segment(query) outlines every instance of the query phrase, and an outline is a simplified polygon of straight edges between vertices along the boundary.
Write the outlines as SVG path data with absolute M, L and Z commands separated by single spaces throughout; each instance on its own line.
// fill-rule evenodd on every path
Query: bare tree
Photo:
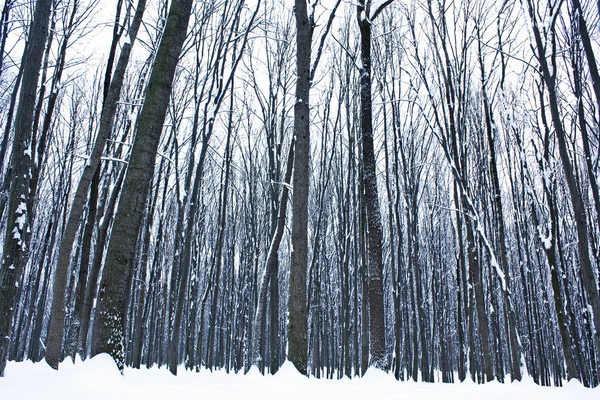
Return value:
M 10 196 L 8 208 L 8 218 L 6 229 L 0 273 L 0 376 L 4 375 L 8 351 L 8 342 L 10 335 L 17 291 L 29 249 L 29 223 L 31 210 L 26 209 L 29 196 L 30 167 L 32 162 L 31 141 L 35 102 L 42 59 L 47 36 L 52 5 L 52 0 L 37 0 L 34 15 L 31 25 L 29 36 L 22 62 L 22 84 L 18 107 L 15 117 L 15 130 L 12 154 L 12 172 Z
M 385 354 L 385 334 L 383 288 L 382 239 L 382 224 L 377 184 L 377 175 L 376 156 L 373 139 L 372 103 L 371 84 L 372 80 L 371 73 L 371 41 L 372 23 L 376 18 L 393 0 L 388 0 L 380 4 L 371 12 L 372 4 L 371 0 L 359 0 L 357 6 L 357 19 L 360 30 L 360 45 L 361 53 L 360 78 L 361 118 L 361 138 L 362 150 L 361 161 L 363 170 L 362 181 L 363 179 L 366 213 L 367 235 L 366 235 L 368 254 L 367 260 L 368 284 L 370 364 L 380 369 L 387 370 L 389 366 Z
M 64 333 L 65 305 L 65 292 L 67 284 L 67 276 L 76 234 L 80 226 L 88 191 L 93 178 L 100 164 L 100 159 L 104 149 L 106 141 L 110 135 L 124 78 L 132 47 L 137 35 L 145 8 L 145 0 L 140 0 L 135 13 L 128 36 L 128 40 L 124 45 L 105 99 L 100 122 L 100 130 L 94 144 L 90 160 L 86 165 L 82 176 L 79 182 L 66 229 L 61 242 L 61 246 L 58 256 L 58 263 L 53 285 L 53 302 L 46 348 L 46 362 L 56 370 L 62 358 L 61 352 Z M 79 285 L 85 288 L 86 282 L 79 282 Z M 76 325 L 81 324 L 77 320 Z
M 581 280 L 594 316 L 594 341 L 596 349 L 600 348 L 600 311 L 600 296 L 594 269 L 591 262 L 589 247 L 587 214 L 576 178 L 573 163 L 569 154 L 566 134 L 561 116 L 557 91 L 556 72 L 556 23 L 559 12 L 560 3 L 549 1 L 547 4 L 550 20 L 545 34 L 549 35 L 548 42 L 544 42 L 537 15 L 538 9 L 531 0 L 527 0 L 527 8 L 532 25 L 533 36 L 537 58 L 540 66 L 540 70 L 548 95 L 551 119 L 555 130 L 562 167 L 564 172 L 577 231 L 577 245 L 579 257 Z
M 294 105 L 294 135 L 295 139 L 294 170 L 292 180 L 292 185 L 294 189 L 292 208 L 292 249 L 290 269 L 289 311 L 288 340 L 289 344 L 288 353 L 288 358 L 302 374 L 307 374 L 308 342 L 307 338 L 308 326 L 308 315 L 306 289 L 308 254 L 308 206 L 310 163 L 310 90 L 314 76 L 322 54 L 324 42 L 332 23 L 337 7 L 341 4 L 339 0 L 335 4 L 320 40 L 319 45 L 314 61 L 311 60 L 311 49 L 315 24 L 315 13 L 317 1 L 313 5 L 309 16 L 308 0 L 296 0 L 294 10 L 296 22 L 296 67 L 297 71 L 296 90 L 296 101 Z M 276 247 L 272 250 L 277 251 Z
M 137 240 L 139 235 L 151 178 L 153 174 L 157 148 L 162 132 L 176 68 L 185 39 L 193 2 L 189 0 L 177 0 L 172 2 L 164 32 L 152 71 L 144 104 L 140 116 L 138 130 L 133 146 L 114 224 L 104 267 L 93 336 L 92 355 L 106 352 L 112 356 L 121 371 L 124 367 L 124 339 L 126 310 Z

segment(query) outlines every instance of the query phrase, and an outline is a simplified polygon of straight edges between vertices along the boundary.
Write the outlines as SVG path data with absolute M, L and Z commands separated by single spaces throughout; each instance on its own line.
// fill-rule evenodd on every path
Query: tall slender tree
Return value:
M 307 0 L 296 0 L 294 10 L 296 21 L 297 34 L 296 43 L 296 67 L 297 71 L 296 90 L 296 100 L 294 106 L 294 134 L 296 147 L 294 161 L 293 183 L 292 248 L 290 271 L 290 286 L 289 293 L 288 358 L 302 374 L 307 374 L 307 366 L 308 346 L 307 348 L 308 312 L 306 298 L 306 283 L 308 252 L 308 200 L 309 178 L 310 130 L 310 109 L 309 105 L 310 75 L 310 64 L 312 37 L 313 30 L 310 24 L 308 13 Z
M 308 207 L 310 178 L 310 90 L 313 78 L 321 57 L 325 39 L 331 27 L 335 13 L 340 3 L 339 0 L 334 5 L 323 33 L 319 42 L 319 47 L 311 67 L 311 49 L 315 24 L 315 15 L 316 1 L 312 6 L 310 14 L 308 8 L 308 0 L 296 0 L 294 8 L 296 23 L 296 68 L 297 72 L 296 87 L 296 97 L 294 107 L 294 138 L 295 142 L 294 167 L 292 182 L 293 189 L 292 216 L 292 249 L 290 269 L 289 310 L 288 341 L 289 341 L 288 358 L 302 374 L 307 374 L 308 340 L 308 314 L 306 288 L 308 255 Z
M 357 19 L 360 32 L 360 57 L 361 61 L 359 82 L 361 104 L 360 108 L 361 126 L 361 139 L 362 149 L 361 160 L 363 173 L 362 178 L 366 211 L 367 271 L 368 283 L 369 325 L 369 334 L 370 364 L 377 368 L 385 370 L 389 368 L 385 354 L 385 329 L 383 291 L 382 224 L 377 185 L 377 175 L 376 156 L 373 138 L 372 95 L 371 91 L 372 72 L 371 59 L 372 24 L 376 17 L 394 0 L 388 0 L 382 3 L 371 12 L 372 0 L 359 0 L 357 4 Z

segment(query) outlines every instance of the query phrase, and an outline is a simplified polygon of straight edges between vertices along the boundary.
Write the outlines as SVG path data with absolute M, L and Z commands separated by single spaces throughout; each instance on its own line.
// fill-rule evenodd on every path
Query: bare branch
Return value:
M 332 34 L 332 38 L 337 42 L 347 55 L 352 61 L 354 65 L 357 70 L 360 70 L 361 68 L 356 62 L 356 55 L 351 53 L 349 49 L 343 44 L 333 35 Z
M 395 0 L 387 0 L 379 6 L 375 11 L 371 17 L 369 18 L 371 22 L 372 21 L 375 20 L 380 13 Z
M 325 41 L 328 34 L 332 25 L 333 20 L 334 20 L 337 9 L 341 2 L 341 0 L 337 0 L 336 4 L 332 10 L 327 23 L 325 30 L 321 36 L 317 53 L 310 72 L 309 79 L 312 82 L 319 62 L 321 57 Z

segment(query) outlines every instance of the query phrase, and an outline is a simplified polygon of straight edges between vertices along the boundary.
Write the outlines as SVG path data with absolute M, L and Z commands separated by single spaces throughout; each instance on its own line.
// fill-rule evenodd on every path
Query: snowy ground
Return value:
M 203 371 L 196 373 L 181 369 L 177 378 L 164 369 L 126 369 L 124 377 L 120 375 L 111 359 L 103 354 L 91 360 L 74 365 L 69 362 L 62 363 L 58 372 L 50 369 L 45 362 L 35 364 L 30 362 L 17 363 L 11 362 L 7 365 L 4 378 L 0 378 L 0 400 L 11 399 L 77 400 L 88 399 L 125 399 L 129 400 L 172 399 L 276 399 L 280 400 L 353 399 L 432 399 L 439 400 L 512 399 L 541 399 L 545 400 L 562 399 L 600 399 L 600 387 L 588 390 L 578 383 L 572 382 L 561 388 L 546 388 L 537 386 L 529 378 L 521 383 L 503 385 L 495 382 L 479 386 L 471 382 L 459 384 L 429 384 L 409 382 L 400 382 L 380 371 L 371 370 L 361 379 L 325 380 L 309 379 L 299 375 L 291 364 L 286 363 L 275 376 L 263 376 L 253 369 L 246 375 L 240 375 Z

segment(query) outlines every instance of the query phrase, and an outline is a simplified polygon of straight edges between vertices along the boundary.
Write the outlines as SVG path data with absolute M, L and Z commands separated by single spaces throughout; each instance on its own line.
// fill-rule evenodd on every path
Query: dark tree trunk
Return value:
M 360 30 L 361 66 L 359 79 L 361 104 L 360 110 L 361 120 L 361 133 L 362 149 L 361 160 L 363 168 L 363 178 L 366 214 L 367 236 L 367 267 L 369 318 L 369 333 L 370 365 L 384 370 L 388 370 L 387 359 L 385 355 L 385 335 L 383 289 L 382 238 L 382 226 L 377 185 L 377 176 L 376 159 L 373 138 L 371 80 L 371 17 L 364 0 L 360 0 L 357 6 L 357 19 Z
M 46 350 L 46 360 L 51 367 L 58 369 L 64 332 L 65 308 L 65 296 L 67 281 L 67 276 L 76 235 L 80 225 L 88 195 L 89 189 L 100 163 L 105 144 L 112 130 L 113 122 L 132 46 L 142 21 L 146 0 L 139 0 L 136 12 L 130 32 L 130 41 L 124 44 L 115 72 L 115 75 L 107 92 L 103 107 L 99 132 L 89 161 L 86 165 L 76 190 L 75 198 L 70 213 L 66 229 L 61 241 L 53 287 L 53 301 Z
M 559 109 L 555 76 L 551 74 L 548 63 L 546 49 L 543 42 L 532 2 L 528 0 L 528 7 L 531 20 L 538 60 L 541 70 L 542 77 L 548 90 L 548 97 L 550 109 L 550 113 L 555 130 L 561 162 L 565 176 L 577 232 L 577 241 L 580 266 L 580 275 L 582 283 L 594 316 L 594 342 L 597 352 L 600 347 L 600 297 L 593 267 L 591 263 L 589 251 L 588 228 L 585 207 L 577 182 L 567 146 L 567 140 Z M 550 29 L 555 29 L 553 24 Z
M 106 258 L 95 322 L 92 355 L 106 352 L 112 356 L 121 372 L 124 367 L 124 341 L 126 309 L 136 247 L 151 180 L 154 172 L 155 159 L 173 84 L 173 80 L 185 38 L 193 1 L 189 0 L 174 0 L 171 5 L 164 34 L 158 50 L 154 67 L 152 71 L 146 96 L 139 120 L 138 132 L 134 141 L 117 213 Z
M 309 20 L 307 6 L 307 0 L 296 0 L 294 10 L 297 30 L 296 49 L 297 59 L 296 101 L 294 107 L 294 124 L 295 148 L 293 177 L 292 230 L 292 250 L 290 272 L 289 303 L 288 348 L 288 358 L 302 374 L 307 375 L 308 340 L 307 336 L 308 328 L 307 290 L 306 286 L 308 254 L 308 206 L 310 159 L 310 112 L 309 105 L 311 49 L 313 28 Z
M 456 207 L 455 215 L 456 219 L 456 241 L 458 244 L 458 251 L 456 263 L 457 300 L 457 326 L 459 353 L 458 378 L 461 382 L 465 381 L 467 369 L 467 342 L 464 331 L 465 323 L 464 318 L 467 313 L 468 292 L 466 289 L 467 284 L 464 245 L 462 234 L 463 229 L 462 218 L 459 208 L 459 191 L 458 186 L 455 182 L 453 185 L 453 196 Z
M 497 134 L 492 108 L 487 92 L 486 83 L 487 78 L 485 73 L 481 47 L 481 42 L 478 42 L 479 60 L 481 72 L 482 90 L 485 124 L 489 155 L 490 175 L 492 186 L 492 195 L 494 204 L 495 220 L 497 227 L 499 247 L 499 259 L 504 277 L 504 282 L 501 282 L 502 286 L 503 302 L 506 311 L 508 322 L 508 327 L 511 380 L 521 380 L 521 350 L 515 313 L 513 308 L 511 290 L 511 274 L 509 269 L 508 254 L 506 243 L 506 233 L 500 184 L 496 157 L 495 142 L 495 138 Z
M 18 107 L 15 118 L 15 129 L 12 156 L 12 169 L 11 186 L 2 262 L 0 272 L 0 376 L 3 376 L 7 359 L 14 307 L 23 268 L 27 260 L 27 255 L 29 248 L 29 237 L 28 230 L 31 210 L 27 210 L 27 200 L 29 196 L 29 183 L 31 176 L 31 141 L 35 102 L 41 65 L 47 36 L 53 0 L 37 0 L 34 15 L 22 62 L 22 84 Z
M 258 304 L 256 311 L 254 339 L 254 355 L 255 359 L 259 359 L 263 355 L 260 351 L 261 345 L 265 334 L 264 329 L 266 317 L 268 286 L 274 284 L 272 280 L 277 280 L 278 262 L 278 252 L 285 228 L 287 209 L 287 205 L 289 197 L 289 183 L 292 176 L 294 157 L 295 140 L 293 138 L 288 153 L 286 170 L 281 198 L 279 204 L 279 211 L 276 225 L 267 256 L 264 274 L 260 286 Z

